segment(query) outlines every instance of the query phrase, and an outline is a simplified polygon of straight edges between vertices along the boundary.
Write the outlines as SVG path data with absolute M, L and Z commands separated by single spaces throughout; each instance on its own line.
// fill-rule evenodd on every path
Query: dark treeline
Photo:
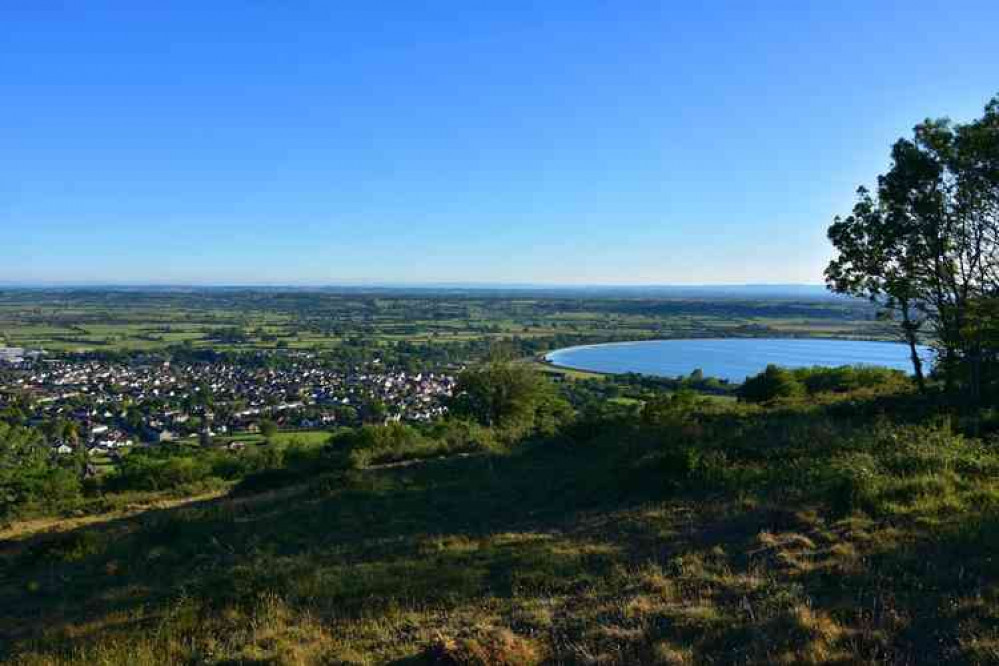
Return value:
M 208 289 L 178 292 L 94 290 L 0 289 L 0 303 L 27 307 L 17 313 L 25 321 L 61 323 L 68 326 L 81 324 L 116 323 L 132 320 L 146 321 L 171 317 L 198 323 L 223 323 L 233 316 L 256 311 L 292 316 L 302 324 L 325 330 L 347 324 L 372 323 L 405 315 L 406 319 L 431 326 L 434 321 L 540 317 L 557 318 L 561 315 L 584 313 L 660 316 L 714 316 L 740 318 L 765 317 L 804 317 L 824 319 L 871 318 L 874 312 L 861 300 L 735 298 L 730 299 L 657 297 L 619 297 L 615 296 L 569 297 L 557 293 L 536 296 L 529 293 L 515 297 L 504 295 L 407 294 L 403 291 L 388 291 L 379 295 L 314 292 L 277 292 L 248 289 L 236 291 Z M 66 308 L 65 312 L 51 312 L 50 307 Z
M 599 312 L 633 314 L 652 316 L 711 316 L 745 318 L 765 317 L 782 318 L 805 317 L 819 319 L 843 319 L 847 314 L 857 319 L 873 318 L 875 313 L 868 304 L 860 300 L 845 299 L 837 301 L 786 301 L 782 300 L 736 301 L 712 300 L 672 300 L 643 299 L 637 300 L 608 302 L 597 301 L 586 303 L 585 307 Z
M 346 369 L 367 365 L 375 359 L 384 366 L 414 372 L 452 368 L 486 360 L 500 349 L 508 356 L 531 357 L 556 349 L 594 342 L 593 334 L 559 333 L 553 335 L 526 337 L 517 335 L 503 336 L 499 340 L 486 338 L 452 341 L 442 344 L 401 340 L 385 341 L 359 335 L 350 335 L 340 345 L 314 350 L 297 350 L 297 354 L 308 353 L 314 356 L 318 364 L 337 369 Z M 145 351 L 113 350 L 98 350 L 66 355 L 71 358 L 123 363 L 154 363 L 168 360 L 181 363 L 222 363 L 252 367 L 276 368 L 296 363 L 295 353 L 235 349 L 224 350 L 188 345 L 170 345 L 161 350 Z M 616 342 L 632 340 L 631 336 L 610 334 L 599 337 L 601 342 Z M 220 334 L 220 339 L 231 340 L 230 333 Z

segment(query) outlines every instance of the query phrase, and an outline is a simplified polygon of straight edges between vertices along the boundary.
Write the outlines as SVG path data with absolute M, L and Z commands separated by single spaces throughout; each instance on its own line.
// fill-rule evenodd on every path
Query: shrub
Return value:
M 30 554 L 34 558 L 65 562 L 79 561 L 103 551 L 107 547 L 105 534 L 90 530 L 86 530 L 57 536 L 41 542 L 32 548 Z
M 204 480 L 212 475 L 213 469 L 210 458 L 193 449 L 189 452 L 179 447 L 169 447 L 165 446 L 152 449 L 136 450 L 125 457 L 108 483 L 113 490 L 144 490 L 149 491 L 170 489 Z
M 511 441 L 535 431 L 547 436 L 554 434 L 562 424 L 570 420 L 572 413 L 571 405 L 556 391 L 552 383 L 529 365 L 506 361 L 494 361 L 483 366 L 467 369 L 459 376 L 455 394 L 449 405 L 451 413 L 461 418 L 474 420 L 484 426 L 498 429 L 505 438 Z
M 345 459 L 349 467 L 358 468 L 410 459 L 427 457 L 438 452 L 441 448 L 436 446 L 413 427 L 398 423 L 392 423 L 382 426 L 368 425 L 338 434 L 331 438 L 330 447 L 334 454 Z
M 74 462 L 53 458 L 39 431 L 0 422 L 0 525 L 27 511 L 45 510 L 49 511 L 62 510 L 75 506 L 83 496 L 78 467 Z
M 317 469 L 323 466 L 322 453 L 321 447 L 307 444 L 299 441 L 293 441 L 286 446 L 282 452 L 284 461 L 284 465 L 290 468 L 304 471 Z
M 835 368 L 820 367 L 800 368 L 792 371 L 792 377 L 803 385 L 809 394 L 826 393 L 834 392 L 839 393 L 854 391 L 860 389 L 900 389 L 908 386 L 912 383 L 904 372 L 888 368 L 869 366 L 844 366 Z
M 493 431 L 472 421 L 457 419 L 449 419 L 436 423 L 429 432 L 428 436 L 441 446 L 443 452 L 451 453 L 499 450 L 500 445 Z
M 686 389 L 682 389 L 674 393 L 660 396 L 647 401 L 643 406 L 641 413 L 641 420 L 644 425 L 665 426 L 676 425 L 687 421 L 695 409 L 703 402 L 696 392 Z
M 805 391 L 804 387 L 795 377 L 791 371 L 775 365 L 770 365 L 761 373 L 746 380 L 738 392 L 739 398 L 747 402 L 766 402 L 781 398 L 789 398 L 802 395 Z
M 301 481 L 301 474 L 293 470 L 282 468 L 267 469 L 250 474 L 237 483 L 232 491 L 232 495 L 242 495 L 260 493 L 288 486 Z
M 855 453 L 833 461 L 823 475 L 821 489 L 833 511 L 842 514 L 846 514 L 859 509 L 870 511 L 874 509 L 882 474 L 877 459 L 869 453 Z
M 501 448 L 494 431 L 472 421 L 451 419 L 442 421 L 422 430 L 406 424 L 392 423 L 385 425 L 367 425 L 354 429 L 341 431 L 333 436 L 326 448 L 323 463 L 326 467 L 335 466 L 355 468 L 469 452 L 494 451 Z

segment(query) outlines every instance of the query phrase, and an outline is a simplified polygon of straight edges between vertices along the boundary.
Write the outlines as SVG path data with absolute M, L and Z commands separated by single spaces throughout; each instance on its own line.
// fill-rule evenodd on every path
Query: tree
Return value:
M 349 405 L 334 405 L 332 411 L 335 421 L 340 425 L 345 425 L 354 424 L 358 419 L 358 413 L 356 409 Z
M 0 422 L 15 425 L 24 425 L 27 421 L 27 415 L 32 412 L 31 405 L 26 395 L 20 394 L 15 394 L 7 400 L 9 401 L 3 409 L 0 409 Z
M 919 248 L 913 240 L 913 231 L 899 216 L 889 217 L 864 187 L 858 188 L 858 200 L 851 215 L 845 218 L 836 218 L 828 232 L 828 237 L 838 252 L 825 271 L 827 285 L 835 292 L 863 298 L 879 304 L 889 316 L 899 318 L 902 337 L 908 345 L 915 375 L 920 391 L 925 391 L 925 382 L 921 359 L 918 352 L 918 336 L 924 322 L 916 308 L 919 297 L 917 267 L 921 260 Z
M 67 420 L 62 423 L 61 436 L 66 442 L 72 446 L 77 447 L 79 443 L 79 425 L 74 421 Z
M 828 235 L 838 253 L 825 272 L 828 286 L 836 292 L 869 298 L 897 315 L 901 333 L 910 346 L 917 381 L 923 389 L 923 375 L 915 344 L 924 326 L 938 349 L 939 363 L 949 391 L 961 375 L 973 402 L 979 399 L 988 369 L 996 366 L 996 351 L 990 326 L 981 320 L 981 313 L 993 310 L 985 303 L 999 296 L 999 97 L 988 103 L 983 116 L 968 124 L 954 124 L 947 120 L 928 120 L 916 126 L 913 139 L 901 139 L 893 146 L 891 169 L 879 179 L 875 196 L 861 189 L 852 216 L 835 219 Z
M 0 524 L 10 519 L 23 507 L 30 504 L 45 505 L 55 507 L 61 503 L 78 497 L 80 490 L 78 475 L 71 469 L 61 466 L 59 461 L 53 459 L 40 431 L 31 428 L 9 425 L 0 421 Z
M 459 375 L 454 396 L 449 406 L 452 413 L 458 416 L 471 418 L 483 425 L 507 430 L 512 434 L 519 434 L 543 425 L 546 430 L 551 431 L 556 421 L 563 420 L 568 416 L 568 404 L 556 393 L 553 385 L 530 365 L 506 360 L 495 360 L 480 366 L 468 369 Z
M 260 431 L 265 440 L 270 440 L 277 434 L 278 430 L 277 424 L 273 421 L 268 419 L 262 419 L 259 424 Z
M 771 364 L 761 373 L 746 380 L 738 391 L 738 397 L 747 402 L 766 402 L 780 398 L 787 398 L 799 396 L 804 394 L 804 386 L 796 380 L 792 372 L 784 368 Z
M 136 405 L 131 405 L 126 409 L 125 422 L 133 432 L 139 432 L 144 422 L 144 417 L 142 412 Z
M 387 407 L 383 401 L 376 397 L 371 397 L 363 402 L 361 410 L 363 422 L 369 424 L 384 424 L 388 418 L 389 412 Z
M 695 391 L 688 389 L 681 389 L 673 393 L 658 395 L 646 401 L 641 410 L 641 419 L 643 423 L 660 426 L 671 425 L 682 422 L 688 418 L 695 407 L 702 402 L 700 395 Z

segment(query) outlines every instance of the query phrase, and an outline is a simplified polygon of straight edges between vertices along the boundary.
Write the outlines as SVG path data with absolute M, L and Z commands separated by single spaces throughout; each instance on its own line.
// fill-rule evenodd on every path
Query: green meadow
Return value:
M 806 336 L 877 339 L 892 335 L 884 323 L 878 321 L 872 308 L 863 302 L 763 300 L 704 302 L 673 298 L 598 298 L 473 296 L 438 293 L 416 296 L 323 293 L 293 294 L 206 290 L 187 293 L 17 290 L 0 292 L 0 339 L 4 344 L 56 352 L 115 352 L 158 351 L 179 348 L 237 352 L 282 349 L 332 352 L 362 340 L 364 345 L 390 347 L 406 344 L 419 346 L 488 344 L 516 339 L 525 343 L 525 353 L 562 344 L 665 337 Z

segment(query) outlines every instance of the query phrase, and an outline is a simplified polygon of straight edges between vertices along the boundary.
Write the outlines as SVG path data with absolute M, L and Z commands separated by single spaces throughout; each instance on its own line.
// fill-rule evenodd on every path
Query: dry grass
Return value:
M 199 502 L 223 498 L 226 490 L 219 490 L 185 497 L 167 497 L 152 495 L 116 510 L 96 514 L 67 517 L 50 516 L 18 521 L 4 527 L 0 527 L 0 543 L 16 542 L 43 534 L 55 534 L 64 533 L 89 526 L 99 526 L 112 521 L 139 515 L 151 511 L 169 509 Z
M 412 542 L 412 557 L 435 560 L 423 570 L 407 557 L 401 567 L 385 567 L 387 553 L 335 573 L 314 556 L 322 581 L 343 575 L 374 591 L 384 583 L 409 592 L 386 606 L 382 597 L 346 613 L 320 584 L 297 582 L 284 592 L 265 592 L 253 602 L 218 607 L 207 599 L 181 598 L 165 608 L 106 613 L 82 622 L 63 622 L 29 645 L 16 664 L 147 664 L 234 663 L 311 664 L 330 663 L 373 664 L 408 658 L 416 663 L 485 665 L 548 663 L 609 664 L 687 664 L 736 661 L 759 664 L 878 663 L 890 652 L 891 638 L 912 629 L 911 617 L 890 607 L 891 590 L 878 591 L 869 562 L 878 556 L 880 543 L 894 544 L 896 526 L 866 524 L 864 531 L 845 524 L 829 530 L 821 521 L 809 531 L 780 531 L 768 526 L 740 544 L 700 544 L 697 532 L 681 543 L 659 542 L 659 555 L 645 543 L 600 544 L 597 534 L 506 532 L 480 538 L 453 535 Z M 997 637 L 988 622 L 963 625 L 958 652 L 974 663 L 987 663 L 996 653 Z M 871 580 L 873 587 L 845 592 L 834 582 L 845 574 Z M 994 615 L 985 599 L 963 599 L 966 616 Z M 426 603 L 432 589 L 455 592 L 465 587 L 482 592 Z M 773 521 L 764 510 L 753 515 L 762 527 Z M 148 597 L 148 590 L 128 587 L 121 594 Z M 634 517 L 652 507 L 612 515 Z M 114 562 L 107 562 L 106 576 L 115 579 Z M 404 584 L 400 576 L 427 577 Z M 405 555 L 397 547 L 389 560 Z
M 948 460 L 937 479 L 922 479 L 939 461 L 897 457 L 906 442 L 892 439 L 884 458 L 862 457 L 852 448 L 837 458 L 832 496 L 856 498 L 858 506 L 846 511 L 838 501 L 773 501 L 767 493 L 747 496 L 745 474 L 738 492 L 714 485 L 710 494 L 657 489 L 653 499 L 634 490 L 649 468 L 636 466 L 632 458 L 587 460 L 584 450 L 497 459 L 470 459 L 320 478 L 314 484 L 245 501 L 212 500 L 114 520 L 100 529 L 76 526 L 60 538 L 25 538 L 23 551 L 4 559 L 0 579 L 0 636 L 12 664 L 472 664 L 787 664 L 996 663 L 999 658 L 999 582 L 994 454 L 989 449 L 934 443 Z M 804 474 L 801 493 L 825 481 Z M 779 454 L 774 474 L 786 475 L 787 456 Z M 736 460 L 720 472 L 743 471 Z

